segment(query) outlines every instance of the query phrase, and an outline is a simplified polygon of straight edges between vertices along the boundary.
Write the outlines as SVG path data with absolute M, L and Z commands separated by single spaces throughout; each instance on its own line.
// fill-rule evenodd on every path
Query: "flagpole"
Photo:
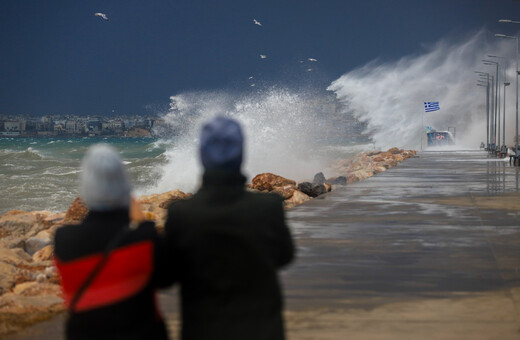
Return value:
M 420 137 L 421 141 L 421 152 L 423 149 L 423 140 L 424 124 L 424 108 L 422 111 L 422 121 Z

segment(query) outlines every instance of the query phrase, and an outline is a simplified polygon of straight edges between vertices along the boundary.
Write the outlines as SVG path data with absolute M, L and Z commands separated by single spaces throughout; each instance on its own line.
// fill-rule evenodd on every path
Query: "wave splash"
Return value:
M 246 94 L 234 94 L 227 92 L 196 92 L 179 94 L 171 97 L 170 110 L 163 116 L 173 136 L 169 139 L 166 154 L 168 161 L 161 170 L 162 176 L 155 188 L 148 188 L 148 192 L 160 192 L 176 188 L 186 191 L 192 191 L 198 186 L 202 171 L 198 156 L 199 134 L 203 123 L 218 115 L 222 115 L 236 119 L 241 123 L 245 137 L 245 151 L 243 169 L 246 176 L 254 176 L 259 173 L 270 172 L 298 180 L 311 178 L 317 172 L 328 166 L 333 156 L 323 151 L 319 142 L 329 138 L 334 127 L 332 121 L 326 118 L 333 111 L 323 103 L 332 100 L 331 96 L 326 96 L 308 91 L 297 91 L 272 87 L 263 91 Z
M 485 88 L 476 86 L 477 75 L 473 71 L 480 70 L 494 74 L 496 67 L 482 65 L 482 59 L 486 59 L 488 53 L 505 57 L 512 61 L 514 51 L 512 42 L 495 39 L 489 42 L 485 37 L 489 35 L 483 30 L 468 39 L 457 42 L 440 41 L 422 55 L 408 56 L 394 62 L 380 63 L 375 61 L 345 74 L 331 84 L 328 89 L 334 92 L 345 107 L 345 112 L 349 112 L 359 119 L 367 123 L 367 128 L 378 148 L 384 149 L 395 146 L 410 149 L 418 149 L 425 134 L 422 124 L 422 116 L 424 112 L 424 126 L 431 126 L 439 130 L 446 130 L 450 127 L 456 127 L 457 143 L 462 147 L 478 148 L 480 143 L 486 140 L 486 127 Z M 514 102 L 514 90 L 508 89 L 506 125 L 506 143 L 512 143 L 514 120 L 513 112 Z M 441 110 L 425 114 L 423 105 L 428 101 L 439 101 Z M 514 77 L 513 64 L 506 70 L 509 81 Z M 501 91 L 503 91 L 503 75 L 500 75 Z M 501 60 L 491 58 L 490 60 L 502 62 Z

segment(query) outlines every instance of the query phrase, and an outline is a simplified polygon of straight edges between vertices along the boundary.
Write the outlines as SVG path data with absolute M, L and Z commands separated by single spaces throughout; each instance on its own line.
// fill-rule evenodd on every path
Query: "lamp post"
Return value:
M 502 66 L 504 81 L 504 98 L 502 128 L 502 145 L 501 147 L 500 128 L 501 124 L 500 119 L 500 85 L 498 88 L 498 146 L 501 151 L 505 144 L 505 88 L 507 80 L 506 68 L 505 63 L 502 63 L 503 67 Z M 494 55 L 488 55 L 489 58 L 496 58 L 505 60 L 505 57 L 498 56 Z M 507 152 L 507 148 L 505 151 Z
M 502 34 L 495 34 L 495 38 L 496 37 L 511 39 L 515 39 L 516 41 L 515 47 L 516 51 L 515 55 L 516 63 L 516 112 L 515 135 L 515 155 L 517 155 L 518 143 L 518 121 L 519 117 L 518 106 L 518 70 L 519 72 L 518 63 L 518 50 L 519 50 L 518 46 L 519 40 L 517 36 L 510 36 Z M 502 19 L 498 21 L 501 23 L 513 23 L 517 24 L 520 23 L 519 21 L 515 21 L 506 19 Z
M 476 71 L 474 72 L 482 76 L 486 75 L 486 120 L 487 124 L 486 129 L 486 150 L 489 150 L 490 144 L 490 128 L 489 130 L 490 125 L 489 108 L 490 110 L 489 99 L 489 84 L 490 86 L 489 80 L 490 76 L 489 73 Z M 480 85 L 483 86 L 485 85 Z
M 496 150 L 497 136 L 497 127 L 498 105 L 498 100 L 499 78 L 499 63 L 497 62 L 486 60 L 482 60 L 485 65 L 495 65 L 496 67 L 496 75 L 494 80 L 495 86 L 494 110 L 493 117 L 493 142 L 494 150 Z M 500 131 L 499 128 L 498 126 L 498 131 Z M 500 143 L 500 141 L 497 142 Z
M 504 89 L 503 96 L 504 100 L 503 105 L 503 133 L 502 148 L 506 148 L 503 153 L 507 153 L 507 149 L 505 141 L 505 126 L 506 108 L 506 87 L 510 85 L 510 83 L 508 82 L 504 82 Z

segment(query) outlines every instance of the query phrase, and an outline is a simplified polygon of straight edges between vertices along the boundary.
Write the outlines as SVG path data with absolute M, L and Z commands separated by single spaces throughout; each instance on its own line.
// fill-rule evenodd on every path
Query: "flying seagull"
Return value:
M 97 12 L 99 13 L 94 13 L 95 16 L 99 16 L 100 17 L 106 21 L 110 21 L 109 20 L 106 14 L 102 13 Z
M 249 85 L 252 87 L 253 87 L 256 85 L 254 84 Z
M 312 68 L 309 68 L 305 71 L 310 72 L 312 71 Z
M 266 59 L 268 57 L 266 55 L 260 54 L 260 58 L 262 59 Z
M 317 59 L 312 58 L 308 58 L 308 61 L 315 62 L 317 62 Z
M 249 76 L 251 77 L 248 77 L 248 79 L 253 79 L 253 76 Z
M 253 19 L 255 25 L 262 26 L 262 24 L 258 21 L 255 19 Z

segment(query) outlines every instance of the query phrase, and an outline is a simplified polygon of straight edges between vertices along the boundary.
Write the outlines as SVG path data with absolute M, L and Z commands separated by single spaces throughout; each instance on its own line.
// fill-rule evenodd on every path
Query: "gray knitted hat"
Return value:
M 80 188 L 80 195 L 90 210 L 99 211 L 104 211 L 123 208 L 129 208 L 130 203 L 131 185 L 122 162 L 116 150 L 111 146 L 104 144 L 97 144 L 90 147 L 82 161 L 82 172 L 80 178 L 81 183 Z

